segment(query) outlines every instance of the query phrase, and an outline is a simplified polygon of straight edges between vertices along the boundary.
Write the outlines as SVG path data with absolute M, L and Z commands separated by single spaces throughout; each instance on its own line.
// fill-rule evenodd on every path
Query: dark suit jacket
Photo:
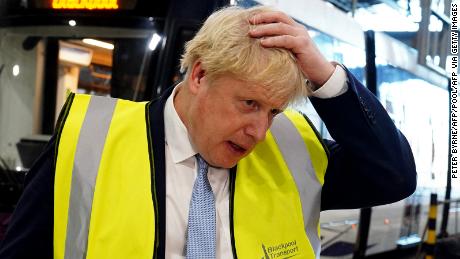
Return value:
M 328 99 L 309 98 L 313 104 L 335 141 L 325 140 L 329 155 L 329 162 L 321 197 L 321 210 L 356 208 L 374 206 L 394 202 L 406 197 L 414 192 L 416 185 L 416 175 L 414 159 L 408 143 L 402 133 L 395 126 L 377 99 L 348 72 L 349 91 L 339 96 Z M 27 176 L 25 191 L 14 213 L 6 238 L 0 248 L 0 258 L 53 258 L 53 196 L 54 174 L 54 137 Z M 160 259 L 164 256 L 165 222 L 165 178 L 164 105 L 172 90 L 171 88 L 161 97 L 151 103 L 149 111 L 151 115 L 151 130 L 154 148 L 156 179 L 156 185 L 159 213 L 159 224 L 160 245 L 157 251 Z

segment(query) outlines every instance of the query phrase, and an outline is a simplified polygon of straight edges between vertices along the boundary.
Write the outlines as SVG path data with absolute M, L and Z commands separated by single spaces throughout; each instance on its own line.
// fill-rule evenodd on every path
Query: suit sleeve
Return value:
M 377 98 L 347 71 L 348 83 L 348 91 L 334 98 L 322 99 L 311 97 L 310 100 L 325 124 L 335 141 L 325 140 L 329 155 L 329 161 L 321 196 L 321 210 L 340 209 L 350 209 L 375 206 L 395 202 L 408 196 L 414 192 L 416 187 L 416 172 L 414 159 L 408 142 L 402 133 L 397 129 Z
M 5 259 L 40 258 L 53 258 L 53 204 L 54 192 L 54 149 L 55 138 L 53 137 L 48 144 L 44 151 L 35 163 L 26 176 L 25 189 L 12 216 L 5 238 L 0 245 L 0 258 Z

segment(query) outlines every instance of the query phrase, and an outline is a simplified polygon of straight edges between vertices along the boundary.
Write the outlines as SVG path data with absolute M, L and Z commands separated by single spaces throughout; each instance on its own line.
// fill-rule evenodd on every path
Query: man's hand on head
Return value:
M 278 47 L 288 49 L 294 54 L 301 69 L 305 76 L 313 85 L 322 86 L 328 80 L 335 70 L 335 66 L 329 62 L 327 60 L 318 49 L 309 35 L 307 29 L 302 25 L 296 22 L 285 13 L 276 11 L 269 11 L 256 14 L 250 19 L 250 23 L 257 26 L 248 32 L 251 37 L 259 38 L 263 47 Z

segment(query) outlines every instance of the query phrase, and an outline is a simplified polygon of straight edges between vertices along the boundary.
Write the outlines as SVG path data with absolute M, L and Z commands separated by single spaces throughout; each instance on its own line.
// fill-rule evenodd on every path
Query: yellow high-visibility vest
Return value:
M 110 98 L 76 94 L 71 94 L 62 111 L 58 126 L 54 199 L 54 259 L 103 259 L 152 258 L 158 243 L 158 210 L 155 191 L 153 155 L 149 124 L 148 104 Z M 252 152 L 238 163 L 236 173 L 230 175 L 230 223 L 234 256 L 240 258 L 318 258 L 320 250 L 319 227 L 320 197 L 328 160 L 325 148 L 313 128 L 299 112 L 288 111 L 277 116 L 264 141 L 258 144 Z

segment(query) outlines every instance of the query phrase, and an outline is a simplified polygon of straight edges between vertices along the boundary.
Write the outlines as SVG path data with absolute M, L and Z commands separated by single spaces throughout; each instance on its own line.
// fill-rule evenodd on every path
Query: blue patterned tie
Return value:
M 186 259 L 212 259 L 216 258 L 216 213 L 214 195 L 207 176 L 208 168 L 207 162 L 198 154 L 197 156 L 198 170 L 197 178 L 194 184 L 189 210 L 187 242 L 186 249 Z

